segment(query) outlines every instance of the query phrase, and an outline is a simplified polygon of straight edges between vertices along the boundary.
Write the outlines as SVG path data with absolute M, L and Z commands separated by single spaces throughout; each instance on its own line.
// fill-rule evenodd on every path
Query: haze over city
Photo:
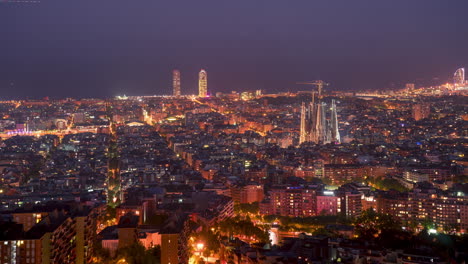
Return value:
M 468 2 L 463 0 L 445 1 L 414 0 L 410 1 L 226 1 L 127 1 L 120 0 L 80 1 L 42 0 L 38 1 L 0 1 L 0 8 L 0 86 L 2 98 L 83 97 L 110 97 L 123 94 L 138 95 L 171 94 L 171 72 L 174 67 L 181 70 L 183 94 L 196 94 L 198 69 L 205 68 L 210 74 L 210 86 L 214 92 L 242 91 L 260 89 L 272 92 L 306 90 L 294 82 L 321 79 L 330 81 L 332 90 L 352 90 L 397 88 L 409 82 L 427 86 L 447 82 L 457 68 L 466 66 L 467 60 L 468 34 L 464 34 L 464 25 L 468 25 Z

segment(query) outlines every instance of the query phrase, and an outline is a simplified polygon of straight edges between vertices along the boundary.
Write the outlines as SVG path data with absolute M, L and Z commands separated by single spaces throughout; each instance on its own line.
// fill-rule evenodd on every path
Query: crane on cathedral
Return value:
M 328 83 L 327 83 L 322 80 L 314 80 L 316 81 L 299 82 L 295 83 L 298 84 L 309 85 L 313 85 L 317 87 L 318 97 L 319 99 L 320 97 L 321 99 L 324 86 L 328 86 L 330 84 Z
M 330 116 L 327 120 L 327 108 L 325 103 L 321 101 L 324 86 L 328 86 L 330 84 L 320 80 L 305 82 L 298 82 L 297 84 L 313 85 L 317 87 L 317 92 L 312 91 L 312 101 L 307 107 L 305 103 L 302 103 L 301 111 L 300 134 L 299 143 L 310 142 L 317 144 L 322 144 L 333 143 L 337 144 L 341 142 L 338 125 L 335 100 L 332 100 L 330 110 Z M 317 101 L 315 97 L 316 92 L 317 94 Z

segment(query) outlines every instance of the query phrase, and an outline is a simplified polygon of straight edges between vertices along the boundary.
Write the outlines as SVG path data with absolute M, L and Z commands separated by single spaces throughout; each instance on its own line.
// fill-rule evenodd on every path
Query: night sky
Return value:
M 182 73 L 182 94 L 193 94 L 197 89 L 197 77 L 199 69 L 204 68 L 208 71 L 208 88 L 211 93 L 263 89 L 268 92 L 305 90 L 311 88 L 294 84 L 299 81 L 322 79 L 332 83 L 331 89 L 383 89 L 400 86 L 407 82 L 426 83 L 447 81 L 458 67 L 468 67 L 468 0 L 462 0 L 322 0 L 228 0 L 42 0 L 38 3 L 0 0 L 0 98 L 81 97 L 109 97 L 121 94 L 138 95 L 171 94 L 171 70 L 177 67 Z

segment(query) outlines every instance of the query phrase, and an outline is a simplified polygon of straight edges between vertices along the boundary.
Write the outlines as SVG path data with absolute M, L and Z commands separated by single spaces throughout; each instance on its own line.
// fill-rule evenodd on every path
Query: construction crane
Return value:
M 317 87 L 318 91 L 318 97 L 321 98 L 321 96 L 323 89 L 324 86 L 328 86 L 330 84 L 320 80 L 314 80 L 316 81 L 302 82 L 297 82 L 296 84 L 314 85 Z

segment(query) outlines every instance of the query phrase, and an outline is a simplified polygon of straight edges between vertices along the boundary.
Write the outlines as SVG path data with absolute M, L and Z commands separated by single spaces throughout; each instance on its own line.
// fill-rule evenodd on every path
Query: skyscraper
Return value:
M 454 74 L 454 84 L 457 85 L 463 85 L 465 82 L 465 69 L 463 68 L 458 68 Z
M 181 90 L 180 75 L 180 71 L 176 69 L 174 69 L 172 73 L 173 75 L 173 96 L 178 97 L 181 95 Z
M 200 69 L 202 70 L 199 73 L 199 97 L 206 97 L 207 95 L 207 73 L 204 69 Z
M 415 84 L 413 83 L 406 83 L 405 87 L 407 91 L 413 91 L 415 88 Z

